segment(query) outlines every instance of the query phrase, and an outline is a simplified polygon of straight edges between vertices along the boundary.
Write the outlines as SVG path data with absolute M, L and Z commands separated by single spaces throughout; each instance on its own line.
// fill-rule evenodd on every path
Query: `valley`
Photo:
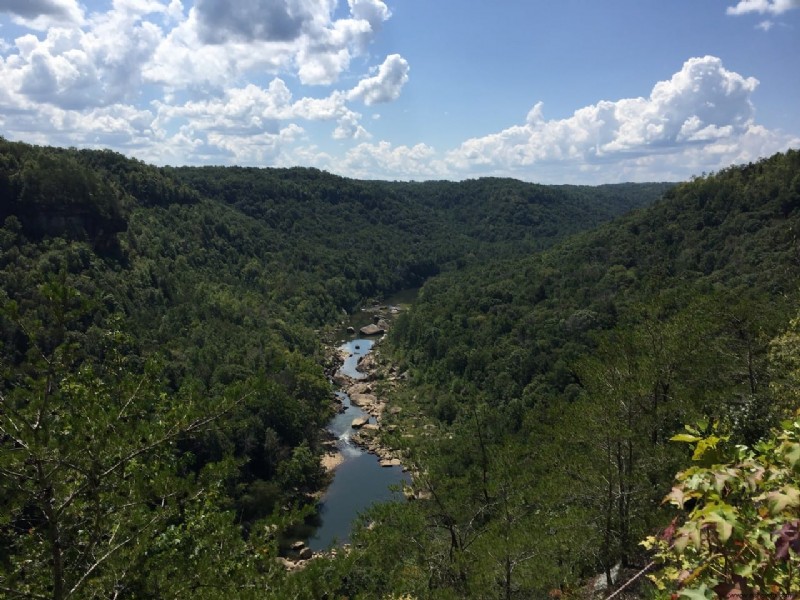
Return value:
M 606 580 L 605 591 L 649 565 L 662 592 L 642 577 L 625 592 L 644 599 L 725 585 L 778 586 L 788 595 L 798 592 L 790 537 L 797 510 L 795 415 L 800 377 L 796 332 L 800 303 L 800 152 L 791 151 L 680 183 L 546 186 L 499 178 L 419 183 L 351 180 L 309 168 L 155 167 L 109 151 L 44 147 L 0 140 L 0 589 L 10 597 L 374 598 L 591 598 L 588 581 Z M 298 569 L 285 568 L 292 544 L 301 538 L 317 556 Z M 753 548 L 752 565 L 734 575 L 735 547 Z M 694 589 L 671 570 L 681 561 L 696 570 Z M 771 478 L 739 482 L 742 461 Z M 382 318 L 383 336 L 353 333 Z M 761 526 L 770 542 L 757 548 L 748 533 Z M 725 484 L 693 487 L 702 476 Z M 325 552 L 347 540 L 347 551 Z

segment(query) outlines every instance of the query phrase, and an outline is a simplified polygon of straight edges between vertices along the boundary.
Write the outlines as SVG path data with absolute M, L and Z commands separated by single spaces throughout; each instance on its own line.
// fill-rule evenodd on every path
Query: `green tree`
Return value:
M 161 380 L 162 365 L 153 359 L 139 376 L 127 370 L 126 357 L 115 350 L 128 342 L 120 331 L 105 331 L 107 349 L 105 362 L 76 364 L 73 355 L 75 348 L 67 335 L 50 333 L 46 340 L 64 340 L 48 353 L 33 335 L 28 338 L 31 353 L 38 355 L 24 377 L 13 377 L 14 384 L 0 391 L 0 470 L 2 481 L 0 534 L 5 542 L 0 567 L 0 587 L 8 594 L 33 598 L 107 598 L 142 574 L 130 571 L 148 550 L 149 541 L 180 515 L 186 504 L 203 492 L 190 479 L 180 475 L 182 459 L 175 447 L 179 441 L 200 431 L 241 400 L 234 396 L 213 407 L 191 392 L 167 395 Z

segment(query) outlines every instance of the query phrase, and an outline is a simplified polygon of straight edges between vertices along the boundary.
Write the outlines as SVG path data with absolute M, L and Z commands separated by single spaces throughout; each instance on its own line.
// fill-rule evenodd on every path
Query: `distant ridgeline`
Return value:
M 0 590 L 23 597 L 323 597 L 536 597 L 617 563 L 635 564 L 637 540 L 664 520 L 655 506 L 683 457 L 664 442 L 684 421 L 709 415 L 721 418 L 741 439 L 755 439 L 771 425 L 780 411 L 770 395 L 769 340 L 779 333 L 797 306 L 800 159 L 795 151 L 680 185 L 541 186 L 508 179 L 414 183 L 351 180 L 310 169 L 156 168 L 112 152 L 40 147 L 0 141 Z M 318 561 L 291 577 L 275 561 L 285 528 L 298 519 L 326 480 L 319 464 L 322 428 L 332 411 L 319 332 L 367 300 L 424 283 L 415 308 L 395 324 L 392 353 L 413 375 L 406 397 L 396 399 L 441 435 L 417 435 L 410 450 L 433 500 L 377 509 L 374 525 L 355 534 L 352 554 Z M 635 396 L 638 413 L 625 413 L 618 400 Z
M 736 167 L 671 188 L 658 203 L 571 238 L 548 250 L 445 274 L 426 285 L 412 312 L 397 328 L 395 341 L 409 358 L 434 370 L 438 368 L 485 389 L 494 397 L 520 399 L 528 392 L 537 395 L 574 388 L 578 381 L 571 365 L 585 349 L 597 346 L 596 332 L 645 318 L 667 318 L 701 299 L 717 298 L 728 307 L 749 301 L 763 318 L 774 314 L 779 326 L 784 325 L 797 293 L 800 273 L 800 173 L 800 154 L 794 150 L 754 164 Z

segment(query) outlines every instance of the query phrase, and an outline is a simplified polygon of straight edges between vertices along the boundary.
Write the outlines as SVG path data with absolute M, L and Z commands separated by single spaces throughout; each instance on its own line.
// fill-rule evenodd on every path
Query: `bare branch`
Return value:
M 133 401 L 137 396 L 139 391 L 145 380 L 144 375 L 140 380 L 136 388 L 129 398 L 120 410 L 117 416 L 117 420 L 121 420 L 123 417 L 128 407 Z
M 104 562 L 121 548 L 133 540 L 135 536 L 132 535 L 111 548 L 101 557 L 92 564 L 84 573 L 72 588 L 67 592 L 66 597 L 69 597 L 76 592 L 87 578 Z M 141 528 L 140 532 L 149 528 L 161 517 L 157 514 L 148 524 Z M 110 542 L 112 542 L 120 525 L 117 526 L 112 534 Z

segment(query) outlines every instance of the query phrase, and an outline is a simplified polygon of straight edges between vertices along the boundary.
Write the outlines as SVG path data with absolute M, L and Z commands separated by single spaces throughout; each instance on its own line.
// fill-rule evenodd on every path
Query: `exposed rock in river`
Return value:
M 350 395 L 351 403 L 359 407 L 364 408 L 368 408 L 372 405 L 377 404 L 377 397 L 372 394 L 351 393 Z
M 386 329 L 381 327 L 376 324 L 371 324 L 360 328 L 360 334 L 367 336 L 372 336 L 385 333 Z
M 369 417 L 367 416 L 363 416 L 365 417 L 359 417 L 353 420 L 351 426 L 354 429 L 358 429 L 364 426 L 369 422 Z

